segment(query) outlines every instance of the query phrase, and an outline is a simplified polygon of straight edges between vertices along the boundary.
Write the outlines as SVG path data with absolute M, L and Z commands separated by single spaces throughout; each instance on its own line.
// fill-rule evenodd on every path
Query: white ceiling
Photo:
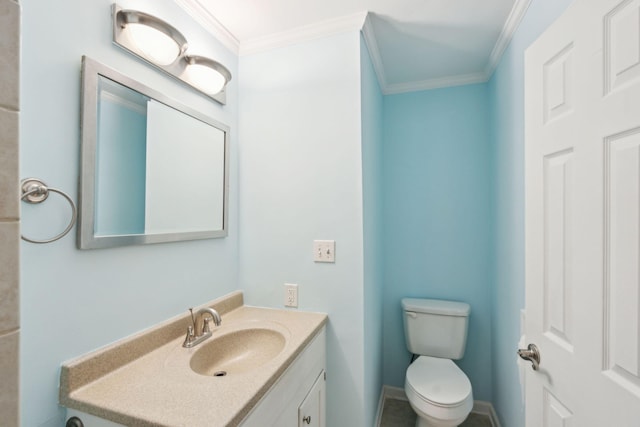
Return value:
M 185 9 L 215 34 L 226 45 L 241 55 L 253 53 L 350 29 L 362 28 L 383 92 L 394 93 L 487 81 L 531 0 L 284 0 L 175 0 Z

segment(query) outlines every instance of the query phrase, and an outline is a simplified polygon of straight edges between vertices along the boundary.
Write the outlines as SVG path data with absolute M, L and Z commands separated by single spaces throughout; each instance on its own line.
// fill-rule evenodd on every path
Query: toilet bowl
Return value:
M 406 373 L 405 386 L 405 392 L 411 406 L 418 416 L 415 427 L 455 427 L 460 425 L 467 417 L 473 407 L 473 398 L 471 384 L 466 375 L 449 359 L 437 358 L 426 356 L 420 356 L 409 367 Z

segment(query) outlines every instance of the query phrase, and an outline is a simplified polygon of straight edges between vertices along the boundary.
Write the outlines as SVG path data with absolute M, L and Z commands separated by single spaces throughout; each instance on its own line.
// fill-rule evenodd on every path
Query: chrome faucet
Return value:
M 183 343 L 183 347 L 190 348 L 199 344 L 211 336 L 212 332 L 210 326 L 210 322 L 212 319 L 216 327 L 221 325 L 221 317 L 215 309 L 208 307 L 206 307 L 199 310 L 194 316 L 192 307 L 189 310 L 191 314 L 192 325 L 188 325 L 187 334 Z M 200 318 L 203 322 L 198 322 Z

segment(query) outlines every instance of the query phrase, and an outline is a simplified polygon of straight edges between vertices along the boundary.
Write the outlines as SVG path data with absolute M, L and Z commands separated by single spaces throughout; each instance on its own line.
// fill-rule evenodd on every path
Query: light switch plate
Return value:
M 314 257 L 314 261 L 316 262 L 335 263 L 335 240 L 315 240 L 313 245 Z

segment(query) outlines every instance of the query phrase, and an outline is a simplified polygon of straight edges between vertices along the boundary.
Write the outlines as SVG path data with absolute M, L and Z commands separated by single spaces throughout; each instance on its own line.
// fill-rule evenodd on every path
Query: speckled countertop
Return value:
M 213 337 L 194 348 L 188 349 L 182 347 L 186 327 L 191 323 L 188 315 L 171 319 L 155 327 L 63 364 L 60 379 L 60 401 L 61 405 L 129 426 L 237 426 L 326 323 L 327 314 L 253 307 L 243 305 L 242 292 L 236 292 L 204 305 L 216 308 L 222 316 L 222 325 L 214 329 Z M 190 356 L 217 336 L 248 328 L 265 328 L 279 331 L 286 339 L 283 349 L 277 356 L 258 368 L 221 377 L 206 376 L 195 373 L 190 367 Z

